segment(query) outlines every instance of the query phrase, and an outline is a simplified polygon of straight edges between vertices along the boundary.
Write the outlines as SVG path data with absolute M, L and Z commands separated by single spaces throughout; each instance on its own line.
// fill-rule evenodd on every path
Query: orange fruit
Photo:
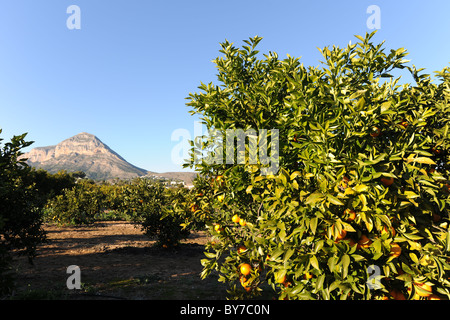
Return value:
M 347 230 L 346 232 L 343 228 L 343 230 L 341 230 L 341 233 L 337 235 L 336 240 L 336 241 L 341 240 L 345 238 L 347 234 Z
M 431 150 L 435 155 L 437 155 L 441 154 L 442 150 L 441 149 L 436 147 L 432 147 Z
M 239 252 L 237 253 L 242 253 L 244 251 L 248 249 L 243 245 L 241 245 L 239 246 L 237 251 Z
M 282 278 L 277 280 L 277 282 L 281 284 L 285 284 L 286 282 L 286 276 L 285 274 Z
M 214 227 L 215 231 L 219 233 L 223 231 L 223 228 L 218 224 L 217 223 Z
M 397 257 L 399 257 L 401 254 L 402 250 L 400 246 L 396 243 L 393 242 L 391 245 L 390 254 L 390 256 Z
M 416 294 L 417 294 L 422 297 L 428 297 L 432 295 L 432 287 L 429 285 L 428 284 L 415 282 L 414 284 L 416 288 L 419 288 L 423 290 L 416 290 Z
M 370 247 L 370 246 L 372 242 L 367 236 L 367 235 L 362 234 L 360 238 L 357 243 L 358 243 L 358 248 L 366 248 Z
M 349 241 L 349 245 L 352 247 L 357 244 L 352 238 L 347 238 L 343 240 L 348 240 Z
M 252 269 L 250 265 L 246 263 L 245 263 L 240 266 L 240 270 L 241 274 L 246 275 L 250 274 L 250 273 Z
M 441 216 L 438 214 L 433 212 L 432 214 L 432 218 L 433 222 L 439 222 L 441 220 Z
M 245 226 L 246 225 L 246 221 L 244 219 L 240 219 L 239 222 L 239 223 L 241 226 Z
M 386 187 L 391 186 L 393 184 L 394 180 L 394 178 L 390 177 L 382 177 L 381 180 L 382 184 Z
M 394 237 L 396 233 L 395 229 L 391 226 L 389 229 L 388 226 L 384 226 L 384 227 L 381 231 L 381 235 L 388 233 L 390 233 L 392 237 Z
M 246 292 L 250 292 L 251 290 L 251 286 L 249 286 L 250 282 L 250 280 L 247 280 L 245 277 L 241 276 L 240 278 L 240 282 L 243 288 L 244 288 Z
M 313 278 L 313 275 L 311 273 L 307 272 L 303 275 L 303 279 L 307 280 Z
M 240 219 L 240 218 L 236 213 L 234 216 L 233 214 L 232 220 L 233 222 L 238 223 L 239 223 Z
M 435 294 L 430 294 L 432 295 L 428 296 L 428 300 L 442 300 L 439 296 Z
M 224 184 L 224 177 L 222 175 L 218 175 L 220 176 L 217 176 L 215 180 L 216 180 L 216 182 L 220 185 L 218 186 L 223 186 Z
M 411 300 L 420 300 L 420 295 L 418 295 L 417 291 L 416 291 L 413 297 L 411 297 Z M 411 296 L 411 292 L 412 290 L 411 286 L 410 288 L 409 286 L 407 290 L 409 296 Z
M 344 210 L 344 218 L 345 218 L 347 222 L 349 222 L 353 221 L 356 217 L 356 212 L 351 209 L 348 208 Z
M 393 289 L 390 291 L 389 292 L 394 299 L 397 300 L 406 300 L 406 299 L 403 293 L 397 289 Z
M 378 137 L 381 133 L 381 129 L 380 129 L 377 127 L 373 127 L 371 130 L 370 136 L 374 137 Z
M 406 129 L 408 125 L 408 122 L 406 120 L 402 120 L 399 124 L 401 126 L 405 128 Z
M 217 197 L 217 198 L 219 202 L 223 202 L 225 197 L 225 196 L 226 195 L 222 194 Z

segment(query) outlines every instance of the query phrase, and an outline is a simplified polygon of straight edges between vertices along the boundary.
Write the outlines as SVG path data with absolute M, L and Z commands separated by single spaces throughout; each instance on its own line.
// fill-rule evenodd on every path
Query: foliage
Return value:
M 19 158 L 22 154 L 21 149 L 30 145 L 32 142 L 25 141 L 26 134 L 14 137 L 0 149 L 0 295 L 6 294 L 11 291 L 13 286 L 12 273 L 10 269 L 11 251 L 16 250 L 28 256 L 30 263 L 35 255 L 37 245 L 45 240 L 45 233 L 41 227 L 42 221 L 39 208 L 39 196 L 29 178 L 30 168 Z
M 293 56 L 279 61 L 277 54 L 271 52 L 259 60 L 255 49 L 261 38 L 250 38 L 240 50 L 227 42 L 221 44 L 224 56 L 215 59 L 220 85 L 201 84 L 199 93 L 190 94 L 188 105 L 201 116 L 208 130 L 215 129 L 225 135 L 226 129 L 279 129 L 279 172 L 275 175 L 261 176 L 261 163 L 253 164 L 212 164 L 205 161 L 186 164 L 196 168 L 204 178 L 197 178 L 196 186 L 205 198 L 193 217 L 204 215 L 209 232 L 216 239 L 207 245 L 206 259 L 202 260 L 204 278 L 215 269 L 221 274 L 219 280 L 230 283 L 230 293 L 237 298 L 259 294 L 263 283 L 269 284 L 280 299 L 373 299 L 406 297 L 412 299 L 434 295 L 442 299 L 450 297 L 450 233 L 448 224 L 450 201 L 449 167 L 450 151 L 450 71 L 448 67 L 436 73 L 440 83 L 433 83 L 430 76 L 406 65 L 406 50 L 402 48 L 386 53 L 383 44 L 375 45 L 371 42 L 373 32 L 342 49 L 335 46 L 320 50 L 324 58 L 321 66 L 306 68 Z M 210 138 L 205 137 L 192 142 L 192 156 L 209 150 L 210 158 L 225 151 Z M 410 70 L 416 84 L 399 85 L 399 80 L 389 73 Z M 250 264 L 251 270 L 247 276 L 241 269 L 242 264 Z M 376 266 L 380 271 L 378 278 L 369 274 Z
M 61 194 L 49 200 L 48 207 L 52 208 L 46 213 L 47 220 L 55 222 L 60 225 L 76 225 L 93 223 L 96 219 L 96 215 L 102 211 L 105 196 L 97 185 L 89 181 L 80 180 L 76 185 L 69 189 L 64 189 Z
M 159 245 L 166 247 L 176 246 L 180 240 L 185 238 L 190 234 L 190 230 L 181 227 L 182 217 L 179 213 L 181 211 L 175 211 L 173 205 L 175 203 L 182 202 L 188 190 L 184 188 L 166 188 L 161 183 L 157 183 L 144 179 L 137 179 L 132 182 L 134 183 L 123 185 L 122 198 L 123 211 L 133 218 L 132 220 L 140 224 L 145 234 L 158 240 Z
M 184 205 L 189 191 L 183 187 L 173 188 L 165 188 L 163 184 L 146 179 L 136 179 L 132 181 L 117 181 L 113 184 L 107 183 L 97 184 L 91 181 L 80 180 L 72 188 L 63 190 L 62 194 L 55 197 L 48 202 L 45 215 L 48 221 L 53 221 L 60 225 L 72 225 L 89 224 L 99 220 L 110 220 L 114 219 L 125 220 L 130 220 L 137 223 L 147 236 L 158 239 L 158 244 L 165 247 L 176 246 L 180 240 L 188 236 L 193 227 L 185 228 L 180 224 L 187 218 Z

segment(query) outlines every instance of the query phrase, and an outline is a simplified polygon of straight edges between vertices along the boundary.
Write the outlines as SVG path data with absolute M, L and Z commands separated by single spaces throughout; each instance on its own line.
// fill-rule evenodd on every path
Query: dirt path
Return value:
M 38 246 L 38 255 L 34 260 L 34 265 L 30 265 L 24 257 L 16 258 L 15 266 L 18 276 L 16 298 L 98 299 L 117 298 L 132 299 L 225 299 L 226 287 L 217 281 L 215 276 L 201 281 L 199 274 L 202 269 L 200 262 L 203 257 L 203 246 L 207 239 L 204 233 L 194 233 L 175 250 L 153 247 L 154 242 L 144 235 L 133 223 L 121 221 L 96 222 L 93 226 L 84 227 L 57 227 L 46 224 L 45 228 L 48 233 L 48 243 Z M 66 272 L 69 265 L 80 266 L 82 290 L 68 290 L 65 282 L 69 276 Z

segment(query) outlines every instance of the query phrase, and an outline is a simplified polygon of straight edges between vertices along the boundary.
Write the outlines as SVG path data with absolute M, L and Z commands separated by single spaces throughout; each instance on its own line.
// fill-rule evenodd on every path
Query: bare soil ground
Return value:
M 48 224 L 44 227 L 48 233 L 48 242 L 39 246 L 37 251 L 38 255 L 31 266 L 25 257 L 16 257 L 14 265 L 17 276 L 17 288 L 13 297 L 20 299 L 28 298 L 35 299 L 161 299 L 226 299 L 226 285 L 218 282 L 216 275 L 201 280 L 199 275 L 202 269 L 200 261 L 204 256 L 204 245 L 208 239 L 204 233 L 194 233 L 175 249 L 165 249 L 153 245 L 156 243 L 143 234 L 139 227 L 130 222 L 122 221 L 96 222 L 93 226 L 71 227 L 59 227 Z M 66 272 L 69 265 L 76 265 L 80 267 L 82 288 L 78 290 L 67 290 L 66 281 L 69 276 Z

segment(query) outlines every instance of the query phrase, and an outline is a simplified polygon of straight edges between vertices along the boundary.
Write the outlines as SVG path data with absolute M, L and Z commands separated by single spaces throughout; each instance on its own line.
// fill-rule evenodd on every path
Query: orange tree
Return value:
M 135 222 L 139 223 L 142 229 L 147 236 L 157 239 L 159 245 L 165 248 L 172 247 L 178 245 L 179 241 L 187 237 L 190 233 L 190 229 L 184 228 L 181 225 L 185 216 L 179 212 L 184 210 L 180 205 L 177 211 L 173 210 L 176 203 L 184 203 L 188 190 L 184 188 L 166 188 L 163 184 L 146 179 L 135 179 L 135 180 L 122 186 L 121 197 L 122 200 L 119 208 Z
M 297 58 L 289 57 L 281 61 L 273 51 L 258 60 L 256 47 L 261 38 L 257 37 L 245 41 L 246 45 L 239 49 L 227 42 L 221 44 L 223 56 L 215 59 L 220 85 L 201 84 L 199 93 L 190 93 L 187 105 L 201 116 L 206 127 L 225 134 L 227 129 L 279 129 L 279 171 L 272 175 L 261 175 L 261 163 L 229 164 L 204 160 L 185 164 L 196 169 L 201 175 L 195 182 L 197 192 L 201 194 L 193 219 L 204 219 L 213 240 L 207 243 L 202 277 L 206 277 L 215 269 L 219 274 L 219 280 L 230 284 L 230 294 L 238 298 L 259 294 L 264 288 L 271 287 L 279 299 L 447 299 L 450 295 L 450 234 L 448 226 L 450 199 L 449 167 L 450 71 L 448 67 L 437 73 L 439 84 L 432 82 L 430 76 L 406 65 L 406 49 L 385 51 L 383 43 L 376 45 L 371 42 L 373 32 L 344 48 L 334 47 L 320 50 L 324 59 L 320 67 L 304 67 Z M 204 135 L 192 142 L 192 156 L 207 152 L 211 159 L 225 151 L 221 145 Z M 416 83 L 399 85 L 399 79 L 390 74 L 404 69 L 411 73 Z
M 30 167 L 26 165 L 25 160 L 19 158 L 23 154 L 20 150 L 32 144 L 32 142 L 25 141 L 26 134 L 22 134 L 14 137 L 0 148 L 0 296 L 11 293 L 14 286 L 13 277 L 13 269 L 10 264 L 12 251 L 18 252 L 27 256 L 31 263 L 35 255 L 37 245 L 46 240 L 46 234 L 42 227 L 42 219 L 40 212 L 42 203 L 39 191 L 36 189 L 35 184 L 30 177 L 32 175 Z

